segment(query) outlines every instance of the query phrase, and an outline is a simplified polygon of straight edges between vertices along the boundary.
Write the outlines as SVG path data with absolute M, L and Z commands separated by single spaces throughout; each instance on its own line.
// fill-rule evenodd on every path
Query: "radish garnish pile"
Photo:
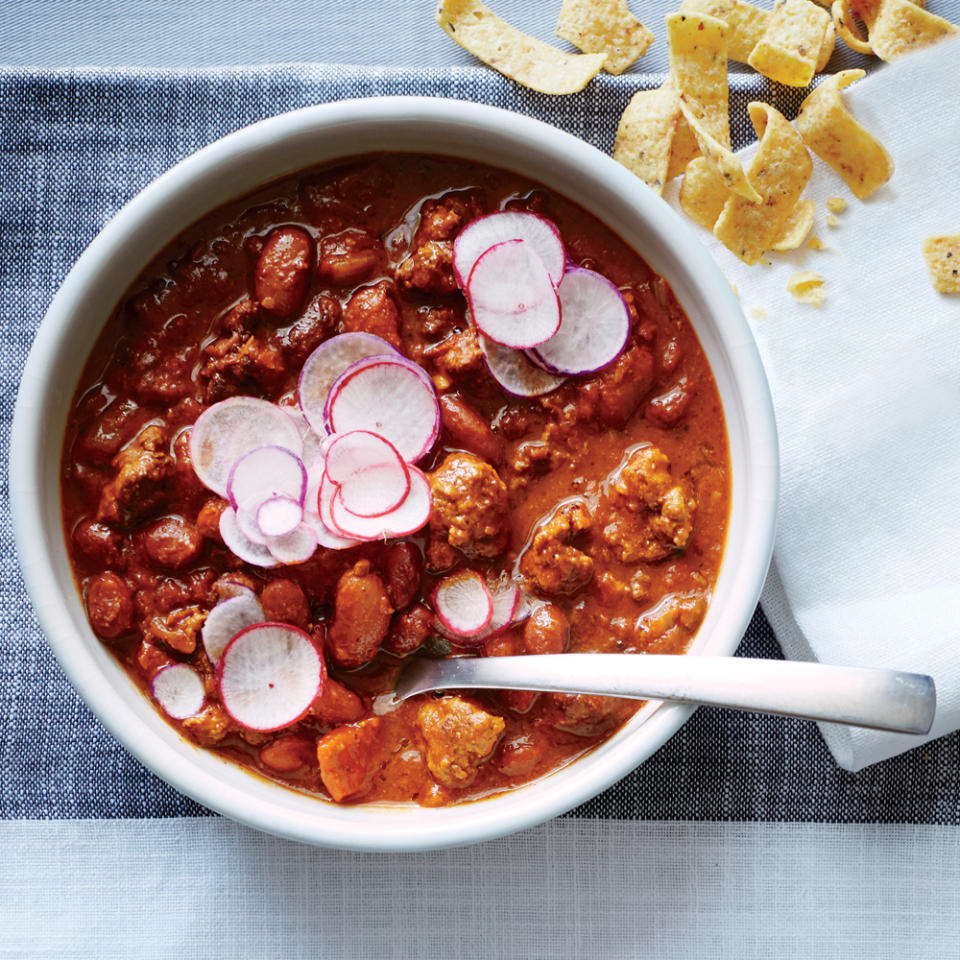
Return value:
M 226 646 L 219 661 L 217 677 L 221 703 L 232 719 L 248 729 L 268 732 L 289 726 L 301 719 L 321 691 L 326 677 L 326 668 L 323 660 L 309 636 L 303 631 L 287 624 L 267 622 L 247 627 L 236 634 Z
M 490 638 L 498 635 L 526 618 L 530 614 L 517 584 L 504 573 L 498 581 L 488 584 L 476 571 L 462 570 L 446 576 L 434 589 L 432 599 L 438 631 L 460 646 L 475 646 Z
M 568 263 L 560 232 L 554 224 L 537 214 L 505 210 L 476 219 L 461 231 L 454 244 L 453 273 L 467 300 L 489 371 L 505 390 L 519 396 L 537 396 L 558 388 L 568 376 L 594 373 L 613 361 L 627 345 L 631 320 L 628 305 L 615 285 L 597 272 Z
M 440 409 L 433 382 L 427 373 L 380 338 L 367 333 L 347 333 L 326 340 L 305 362 L 299 381 L 299 411 L 250 397 L 234 397 L 215 404 L 202 413 L 191 431 L 190 450 L 196 474 L 205 485 L 230 501 L 220 518 L 220 534 L 227 547 L 241 560 L 262 567 L 303 563 L 319 547 L 342 550 L 360 542 L 409 535 L 428 523 L 432 505 L 429 482 L 414 463 L 430 452 L 440 432 Z

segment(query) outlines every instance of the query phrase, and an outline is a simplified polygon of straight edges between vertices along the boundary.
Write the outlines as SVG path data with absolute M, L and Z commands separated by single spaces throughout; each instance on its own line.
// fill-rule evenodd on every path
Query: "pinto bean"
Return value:
M 687 377 L 681 377 L 676 383 L 665 392 L 652 399 L 648 404 L 645 411 L 645 416 L 648 421 L 660 427 L 669 428 L 676 426 L 683 418 L 693 397 L 694 389 Z
M 322 691 L 310 708 L 310 712 L 323 726 L 332 727 L 360 720 L 366 712 L 363 700 L 355 692 L 339 682 L 328 676 L 324 683 Z
M 260 253 L 255 270 L 255 296 L 262 307 L 276 318 L 286 318 L 298 312 L 302 307 L 309 283 L 313 256 L 313 240 L 303 229 L 296 227 L 278 227 L 269 234 Z
M 305 629 L 310 621 L 310 608 L 304 592 L 298 584 L 289 579 L 277 579 L 272 581 L 264 588 L 260 597 L 260 602 L 267 620 L 284 622 Z
M 129 631 L 132 627 L 134 609 L 133 592 L 126 582 L 115 573 L 107 571 L 92 579 L 87 589 L 86 600 L 88 615 L 94 630 L 100 636 L 107 639 L 114 639 Z
M 527 735 L 503 741 L 499 747 L 494 761 L 500 772 L 509 777 L 522 777 L 531 774 L 542 758 L 544 751 L 544 744 Z
M 149 557 L 158 564 L 171 569 L 181 568 L 196 559 L 203 547 L 203 540 L 194 524 L 175 516 L 169 516 L 161 519 L 148 528 L 144 540 L 144 547 Z
M 383 582 L 379 576 L 371 571 L 369 561 L 361 560 L 338 580 L 335 599 L 335 619 L 328 633 L 328 646 L 333 659 L 339 666 L 350 668 L 362 666 L 371 660 L 388 632 L 392 608 Z
M 115 566 L 119 564 L 122 539 L 119 534 L 106 524 L 85 518 L 79 522 L 73 531 L 73 541 L 77 548 L 83 555 L 87 559 L 103 566 Z
M 524 626 L 523 643 L 527 654 L 557 654 L 565 652 L 569 644 L 570 623 L 566 613 L 558 606 L 550 602 L 537 608 L 531 615 Z
M 456 394 L 444 394 L 440 399 L 445 438 L 451 446 L 461 448 L 475 454 L 490 463 L 495 464 L 500 462 L 502 450 L 499 437 L 494 433 L 486 419 L 474 408 Z
M 404 656 L 419 648 L 434 631 L 434 615 L 425 605 L 417 604 L 409 609 L 394 615 L 389 632 L 382 645 L 385 649 L 398 656 Z
M 384 577 L 388 596 L 395 610 L 400 610 L 408 606 L 416 597 L 419 590 L 423 567 L 423 559 L 419 550 L 412 542 L 400 541 L 387 548 L 384 559 Z

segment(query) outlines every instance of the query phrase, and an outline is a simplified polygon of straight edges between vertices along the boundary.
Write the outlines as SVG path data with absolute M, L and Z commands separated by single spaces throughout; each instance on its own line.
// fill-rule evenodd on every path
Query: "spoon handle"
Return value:
M 401 676 L 395 691 L 398 699 L 435 689 L 462 688 L 514 689 L 596 694 L 628 698 L 664 700 L 703 704 L 854 725 L 895 732 L 926 734 L 932 725 L 936 702 L 934 682 L 930 676 L 882 669 L 834 666 L 816 663 L 742 658 L 669 655 L 584 654 L 572 654 L 415 661 Z

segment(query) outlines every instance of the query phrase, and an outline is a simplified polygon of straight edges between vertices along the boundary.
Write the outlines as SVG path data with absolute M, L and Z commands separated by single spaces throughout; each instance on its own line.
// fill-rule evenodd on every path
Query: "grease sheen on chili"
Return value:
M 576 204 L 515 173 L 443 157 L 382 154 L 315 168 L 277 182 L 203 217 L 149 265 L 109 319 L 84 370 L 68 423 L 62 456 L 62 509 L 71 561 L 93 628 L 148 697 L 152 675 L 171 662 L 191 663 L 205 681 L 208 704 L 198 716 L 170 723 L 188 739 L 276 781 L 343 802 L 383 800 L 443 805 L 497 793 L 549 773 L 594 748 L 633 715 L 639 704 L 597 697 L 507 692 L 417 697 L 391 710 L 388 697 L 405 658 L 589 651 L 683 653 L 702 620 L 721 561 L 729 509 L 729 459 L 721 402 L 702 347 L 668 285 L 621 239 Z M 430 372 L 440 394 L 444 428 L 435 449 L 419 464 L 430 476 L 436 502 L 430 526 L 408 539 L 316 553 L 306 564 L 265 570 L 244 564 L 222 546 L 216 525 L 224 503 L 199 483 L 189 463 L 188 429 L 207 405 L 243 393 L 294 406 L 302 361 L 327 337 L 354 329 L 377 333 Z M 450 268 L 452 240 L 471 218 L 500 209 L 533 210 L 558 224 L 571 261 L 599 271 L 621 288 L 633 314 L 630 342 L 616 361 L 597 374 L 574 378 L 541 399 L 506 395 L 487 373 Z M 255 588 L 268 618 L 307 629 L 327 661 L 330 679 L 306 716 L 288 729 L 265 734 L 239 728 L 218 704 L 213 672 L 198 638 L 205 617 L 231 578 Z M 460 648 L 436 634 L 428 597 L 438 575 L 460 567 L 518 577 L 535 608 L 529 619 L 477 648 Z

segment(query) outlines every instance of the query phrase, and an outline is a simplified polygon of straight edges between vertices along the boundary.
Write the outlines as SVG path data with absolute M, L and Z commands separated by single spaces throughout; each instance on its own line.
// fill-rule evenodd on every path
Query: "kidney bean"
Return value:
M 499 747 L 495 762 L 501 773 L 510 777 L 519 777 L 526 776 L 533 772 L 543 755 L 544 744 L 528 736 L 521 736 L 503 741 Z
M 267 584 L 260 595 L 260 602 L 267 620 L 284 622 L 305 629 L 310 621 L 310 608 L 304 592 L 298 584 L 289 579 L 276 579 Z
M 337 286 L 347 287 L 352 286 L 369 278 L 380 264 L 382 251 L 377 238 L 361 230 L 351 228 L 323 238 L 320 247 L 318 274 Z
M 371 571 L 369 561 L 361 560 L 338 580 L 335 599 L 335 618 L 327 636 L 329 650 L 335 663 L 343 667 L 350 668 L 362 666 L 371 660 L 388 632 L 392 608 L 383 582 L 379 576 Z
M 486 419 L 476 410 L 456 394 L 444 394 L 440 399 L 445 438 L 451 446 L 458 447 L 473 453 L 492 464 L 499 463 L 502 451 L 499 437 L 494 433 Z
M 120 563 L 122 539 L 120 535 L 106 524 L 85 518 L 79 522 L 73 531 L 73 542 L 85 558 L 103 566 L 115 566 Z
M 425 605 L 417 604 L 409 609 L 394 615 L 389 632 L 382 645 L 385 649 L 398 656 L 404 656 L 419 648 L 434 631 L 434 615 Z
M 303 229 L 295 227 L 279 227 L 270 232 L 264 244 L 256 264 L 254 293 L 261 306 L 276 318 L 286 318 L 298 312 L 302 307 L 309 283 L 313 256 L 313 240 Z
M 632 344 L 600 375 L 599 410 L 601 419 L 610 426 L 623 427 L 636 410 L 653 384 L 655 363 L 653 356 L 648 349 Z
M 416 597 L 420 587 L 423 565 L 423 558 L 418 548 L 412 543 L 404 541 L 392 544 L 385 552 L 383 567 L 386 588 L 391 603 L 396 611 L 408 606 Z
M 676 337 L 671 337 L 664 345 L 661 351 L 660 358 L 660 366 L 662 373 L 669 375 L 676 371 L 683 357 L 683 349 Z
M 173 515 L 161 519 L 149 527 L 144 538 L 144 547 L 150 558 L 160 565 L 172 569 L 180 568 L 196 559 L 203 547 L 203 541 L 194 524 Z
M 674 427 L 681 421 L 687 410 L 694 394 L 694 389 L 686 377 L 681 377 L 674 385 L 665 392 L 654 398 L 648 403 L 645 412 L 646 419 L 655 425 L 666 428 Z
M 114 639 L 129 631 L 132 627 L 134 607 L 132 590 L 122 578 L 113 572 L 107 571 L 93 578 L 87 588 L 86 601 L 89 619 L 95 632 L 106 639 Z
M 524 626 L 523 639 L 524 647 L 527 654 L 558 654 L 566 651 L 569 643 L 570 625 L 567 615 L 558 605 L 547 603 L 535 609 Z
M 120 449 L 124 442 L 132 436 L 138 424 L 145 415 L 137 403 L 131 399 L 116 399 L 110 403 L 81 436 L 78 445 L 79 451 L 86 456 L 106 459 L 115 455 Z
M 365 715 L 366 709 L 360 696 L 341 683 L 328 676 L 321 692 L 310 708 L 310 713 L 324 726 L 333 727 L 357 721 Z

